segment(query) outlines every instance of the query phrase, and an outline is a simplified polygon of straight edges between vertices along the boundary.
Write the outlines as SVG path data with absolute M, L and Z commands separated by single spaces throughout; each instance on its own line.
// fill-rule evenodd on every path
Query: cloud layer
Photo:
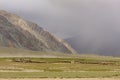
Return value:
M 98 0 L 100 1 L 92 0 L 10 0 L 12 1 L 6 0 L 0 0 L 0 9 L 4 9 L 10 11 L 8 12 L 13 12 L 18 14 L 32 21 L 36 22 L 43 27 L 47 29 L 51 32 L 56 34 L 59 35 L 62 33 L 64 35 L 72 36 L 80 34 L 88 34 L 91 36 L 95 33 L 97 32 L 97 34 L 106 31 L 102 29 L 113 30 L 108 32 L 110 32 L 110 33 L 115 30 L 119 31 L 120 19 L 120 9 L 119 11 L 120 5 L 119 6 L 120 2 L 119 0 Z
M 119 44 L 120 36 L 120 0 L 0 0 L 0 9 L 9 10 L 7 11 L 12 12 L 18 14 L 23 17 L 34 22 L 38 23 L 38 24 L 54 34 L 63 38 L 66 38 L 78 35 L 80 35 L 80 37 L 85 43 L 89 42 L 93 43 L 94 47 L 98 46 L 101 47 L 101 46 L 110 44 L 110 46 L 115 45 L 117 41 Z

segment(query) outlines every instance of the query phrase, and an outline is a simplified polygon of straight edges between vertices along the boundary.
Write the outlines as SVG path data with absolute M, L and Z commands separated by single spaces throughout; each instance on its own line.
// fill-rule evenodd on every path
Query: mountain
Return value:
M 73 36 L 75 37 L 71 37 L 64 40 L 69 43 L 78 53 L 84 53 L 84 44 L 83 46 L 81 40 L 79 36 Z
M 114 34 L 114 36 L 110 38 L 109 37 L 103 38 L 101 40 L 101 38 L 88 40 L 83 38 L 81 35 L 77 35 L 79 36 L 75 36 L 70 38 L 65 39 L 65 41 L 67 41 L 78 53 L 85 54 L 94 54 L 106 56 L 120 56 L 120 42 L 119 44 L 120 39 L 118 35 L 115 36 Z M 109 38 L 109 40 L 107 39 Z
M 4 47 L 15 48 L 31 50 L 35 51 L 48 52 L 52 51 L 53 52 L 71 53 L 76 53 L 76 51 L 67 43 L 61 39 L 56 37 L 36 24 L 26 20 L 22 18 L 15 14 L 9 13 L 5 11 L 1 10 L 0 13 L 0 47 Z

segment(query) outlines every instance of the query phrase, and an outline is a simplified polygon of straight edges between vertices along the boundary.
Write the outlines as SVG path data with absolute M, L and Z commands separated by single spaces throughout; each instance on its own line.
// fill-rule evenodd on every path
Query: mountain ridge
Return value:
M 54 51 L 66 53 L 76 53 L 76 51 L 67 43 L 61 39 L 57 37 L 40 27 L 36 24 L 26 20 L 20 17 L 15 14 L 9 13 L 5 11 L 1 10 L 0 13 L 0 46 L 7 47 L 12 47 L 23 48 L 31 50 L 40 51 Z

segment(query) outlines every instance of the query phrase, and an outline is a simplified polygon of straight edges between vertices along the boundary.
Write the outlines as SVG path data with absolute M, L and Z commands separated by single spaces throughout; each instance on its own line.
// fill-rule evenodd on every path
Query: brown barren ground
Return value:
M 29 78 L 17 79 L 19 78 L 13 79 L 8 79 L 10 78 L 6 79 L 0 79 L 1 80 L 120 80 L 120 78 L 72 78 L 68 79 L 64 78 L 63 79 L 55 78 L 57 79 L 49 78 L 44 79 L 34 78 Z

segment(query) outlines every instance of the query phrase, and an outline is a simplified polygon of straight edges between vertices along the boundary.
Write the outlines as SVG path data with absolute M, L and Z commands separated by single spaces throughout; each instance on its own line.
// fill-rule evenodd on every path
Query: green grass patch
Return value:
M 0 71 L 0 78 L 100 78 L 109 77 L 107 78 L 116 77 L 120 77 L 120 72 L 110 72 L 96 71 L 92 71 L 90 72 L 31 72 L 33 73 L 29 72 L 11 72 L 13 73 L 9 72 L 3 72 L 1 73 Z
M 82 57 L 78 58 L 31 58 L 27 57 L 23 58 L 13 57 L 15 58 L 0 58 L 0 78 L 57 78 L 55 77 L 60 78 L 89 78 L 106 77 L 120 77 L 120 59 L 118 58 L 85 58 Z M 15 72 L 16 71 L 18 72 Z M 29 72 L 30 71 L 32 72 Z

